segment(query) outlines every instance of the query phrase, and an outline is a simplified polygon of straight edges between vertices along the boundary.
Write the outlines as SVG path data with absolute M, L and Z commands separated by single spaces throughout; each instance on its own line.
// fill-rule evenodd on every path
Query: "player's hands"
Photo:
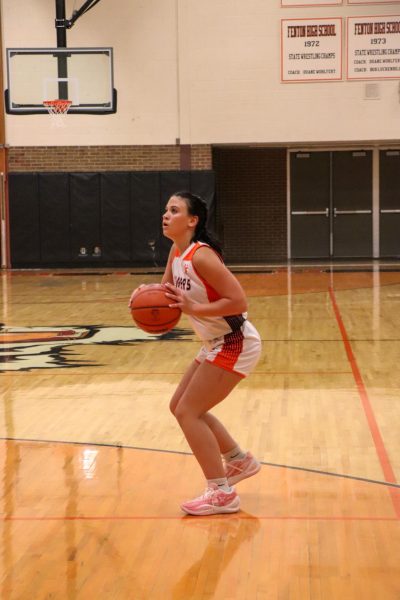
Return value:
M 129 302 L 128 307 L 131 308 L 132 302 L 134 297 L 145 285 L 146 284 L 142 284 L 135 288 L 130 297 L 130 298 Z
M 166 295 L 171 301 L 170 307 L 173 308 L 178 307 L 184 314 L 193 314 L 194 310 L 194 303 L 190 301 L 185 293 L 170 283 L 165 283 L 167 290 Z

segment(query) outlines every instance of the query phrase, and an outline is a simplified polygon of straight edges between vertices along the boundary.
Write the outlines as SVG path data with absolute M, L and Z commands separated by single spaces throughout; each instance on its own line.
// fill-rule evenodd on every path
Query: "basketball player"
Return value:
M 208 411 L 225 399 L 243 377 L 247 376 L 257 363 L 261 350 L 261 342 L 258 332 L 246 318 L 247 303 L 243 288 L 222 261 L 220 247 L 207 230 L 207 205 L 201 198 L 188 192 L 178 192 L 169 199 L 162 220 L 163 234 L 173 241 L 162 283 L 167 286 L 172 307 L 179 307 L 188 317 L 195 331 L 203 342 L 203 346 L 185 373 L 170 402 L 170 408 L 177 420 L 207 480 L 206 491 L 200 496 L 181 504 L 183 512 L 194 515 L 206 515 L 237 512 L 240 507 L 239 496 L 232 485 L 257 473 L 262 465 L 248 452 L 244 452 L 216 417 Z

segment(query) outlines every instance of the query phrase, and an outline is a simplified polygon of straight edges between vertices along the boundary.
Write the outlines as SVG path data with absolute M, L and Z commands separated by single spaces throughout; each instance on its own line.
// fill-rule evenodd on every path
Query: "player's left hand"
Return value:
M 168 291 L 166 295 L 171 301 L 170 307 L 173 308 L 178 307 L 184 314 L 192 314 L 193 310 L 193 305 L 194 303 L 190 301 L 184 292 L 176 287 L 170 283 L 165 283 L 166 288 L 167 287 Z
M 142 284 L 135 288 L 130 297 L 129 304 L 128 303 L 128 308 L 132 309 L 132 303 L 135 296 L 144 286 L 145 288 L 145 284 Z

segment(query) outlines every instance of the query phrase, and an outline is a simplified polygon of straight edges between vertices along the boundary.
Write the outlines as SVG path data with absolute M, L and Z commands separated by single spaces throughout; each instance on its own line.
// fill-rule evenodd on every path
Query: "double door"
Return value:
M 296 152 L 290 154 L 291 255 L 292 258 L 336 258 L 373 257 L 372 190 L 372 151 L 353 151 Z
M 380 172 L 379 183 L 380 205 L 379 215 L 380 225 L 380 256 L 385 257 L 400 257 L 400 149 L 380 150 L 379 166 Z

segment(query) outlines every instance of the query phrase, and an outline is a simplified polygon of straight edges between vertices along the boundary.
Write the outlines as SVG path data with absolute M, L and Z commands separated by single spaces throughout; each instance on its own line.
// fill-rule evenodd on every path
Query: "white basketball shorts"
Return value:
M 257 330 L 247 319 L 238 330 L 214 339 L 206 341 L 195 358 L 198 363 L 208 362 L 228 371 L 237 373 L 243 377 L 249 375 L 256 365 L 260 357 L 261 351 L 261 340 Z

